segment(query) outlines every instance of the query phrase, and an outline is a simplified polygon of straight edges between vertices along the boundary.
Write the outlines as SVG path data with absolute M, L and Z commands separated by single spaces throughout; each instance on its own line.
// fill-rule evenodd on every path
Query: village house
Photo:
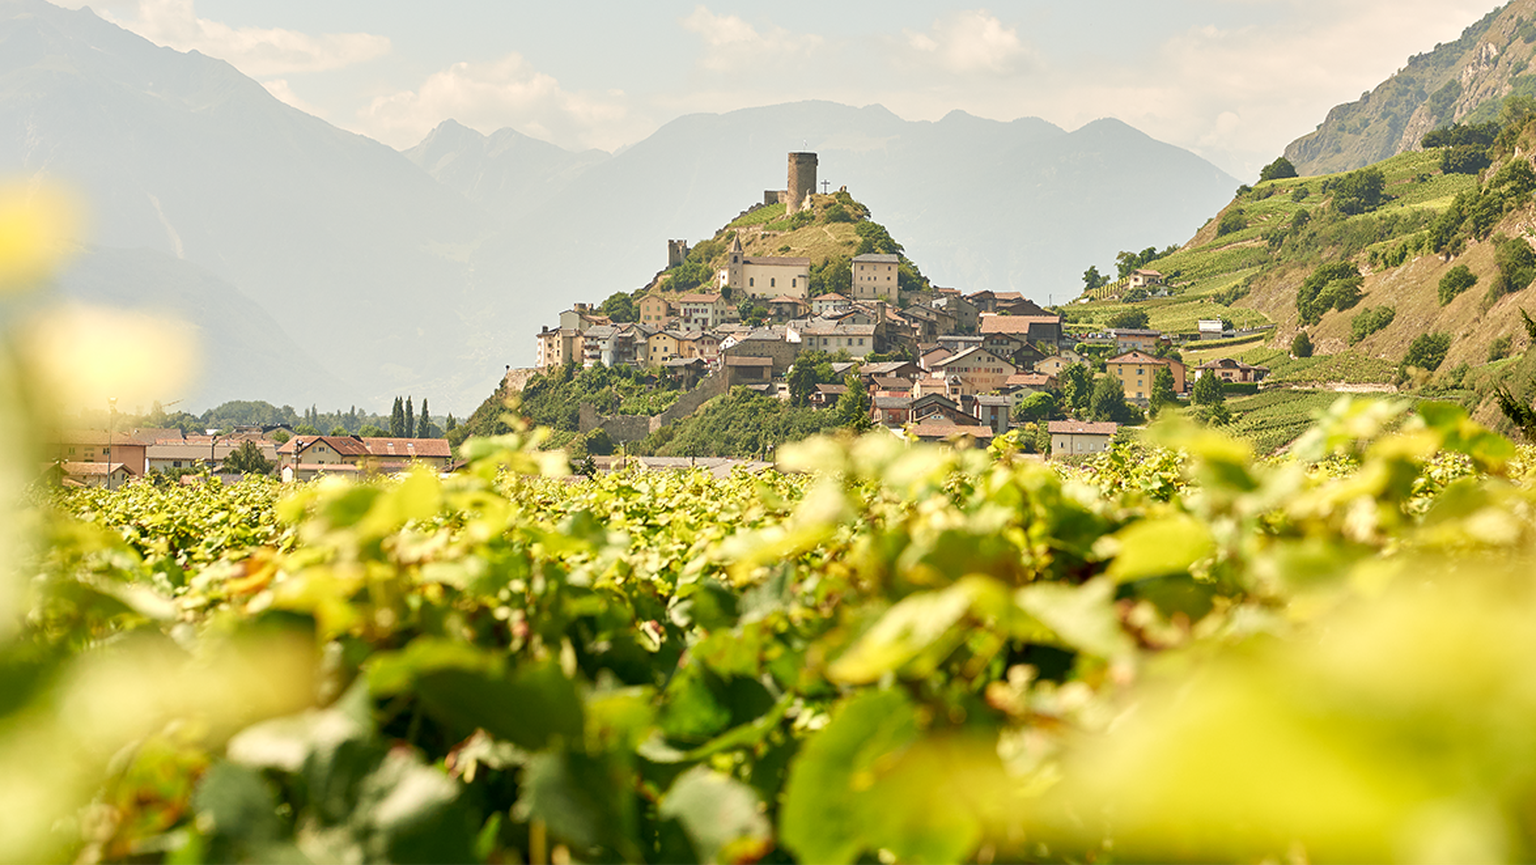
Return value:
M 66 485 L 116 488 L 135 479 L 138 475 L 132 472 L 125 464 L 116 462 L 97 462 L 63 461 L 54 464 L 57 468 L 59 480 Z
M 399 472 L 418 464 L 439 471 L 445 471 L 452 465 L 452 452 L 447 439 L 363 438 L 355 436 L 297 436 L 277 448 L 279 467 L 283 480 L 310 480 L 323 474 L 351 475 Z
M 979 311 L 976 306 L 961 294 L 958 289 L 946 288 L 936 288 L 937 295 L 932 304 L 935 308 L 946 312 L 953 317 L 955 330 L 962 333 L 975 333 L 979 319 Z
M 1109 332 L 1115 342 L 1115 350 L 1119 353 L 1138 351 L 1149 353 L 1155 352 L 1159 344 L 1166 341 L 1161 332 L 1156 330 L 1113 328 Z
M 1075 420 L 1048 421 L 1048 431 L 1051 441 L 1051 456 L 1063 456 L 1098 453 L 1106 450 L 1118 429 L 1118 424 L 1111 422 L 1087 422 Z
M 1160 286 L 1164 284 L 1164 275 L 1156 270 L 1146 269 L 1138 269 L 1131 272 L 1127 279 L 1127 288 L 1147 288 L 1153 286 Z
M 970 417 L 961 422 L 939 421 L 924 421 L 908 425 L 904 431 L 921 442 L 958 444 L 968 442 L 983 446 L 990 442 L 994 435 L 993 429 Z
M 883 300 L 890 303 L 896 303 L 899 295 L 899 255 L 867 253 L 852 258 L 852 291 L 854 300 Z
M 1051 355 L 1035 362 L 1034 371 L 1057 377 L 1066 367 L 1076 364 L 1086 364 L 1086 359 L 1074 351 L 1068 350 L 1055 355 Z
M 1184 364 L 1171 358 L 1157 358 L 1140 351 L 1131 351 L 1106 361 L 1106 372 L 1121 382 L 1126 398 L 1145 402 L 1150 398 L 1153 382 L 1158 369 L 1166 367 L 1172 372 L 1175 394 L 1183 394 L 1186 390 L 1186 372 Z
M 875 345 L 877 327 L 873 324 L 851 324 L 827 322 L 819 319 L 812 319 L 807 322 L 794 322 L 787 327 L 788 341 L 800 343 L 804 350 L 818 350 L 833 354 L 845 350 L 850 357 L 862 357 L 877 350 Z
M 677 296 L 675 303 L 679 323 L 683 328 L 691 329 L 708 330 L 725 321 L 728 305 L 723 296 L 717 293 L 691 293 Z
M 781 323 L 803 317 L 810 309 L 809 304 L 798 298 L 785 295 L 780 295 L 769 300 L 766 304 L 770 317 L 776 322 Z
M 1013 402 L 1008 396 L 1000 395 L 982 394 L 974 397 L 974 414 L 984 424 L 991 428 L 995 434 L 999 435 L 1008 431 L 1012 424 L 1011 417 Z
M 830 313 L 847 309 L 852 306 L 852 301 L 839 293 L 830 293 L 813 297 L 810 302 L 812 314 L 816 316 L 824 316 Z
M 639 301 L 639 322 L 660 328 L 665 326 L 674 318 L 673 306 L 666 298 L 658 294 L 648 294 Z
M 1007 380 L 1018 371 L 1013 363 L 983 348 L 977 347 L 941 360 L 936 365 L 935 371 L 948 379 L 957 379 L 959 383 L 958 395 L 987 393 L 1003 387 Z
M 984 337 L 989 334 L 1005 334 L 1022 337 L 1032 343 L 1042 343 L 1054 347 L 1061 342 L 1061 317 L 1056 315 L 1036 316 L 1021 316 L 990 314 L 983 314 L 979 321 L 979 332 Z
M 1268 367 L 1249 365 L 1229 357 L 1210 361 L 1195 368 L 1195 376 L 1196 380 L 1206 375 L 1214 375 L 1228 383 L 1257 383 L 1265 379 L 1270 371 Z
M 913 398 L 909 395 L 896 395 L 876 394 L 871 397 L 871 420 L 877 425 L 895 428 L 903 425 L 910 420 Z
M 137 439 L 131 431 L 85 430 L 64 430 L 44 450 L 46 456 L 53 462 L 105 463 L 120 463 L 133 476 L 143 475 L 147 469 L 147 444 Z M 107 476 L 102 474 L 103 484 Z

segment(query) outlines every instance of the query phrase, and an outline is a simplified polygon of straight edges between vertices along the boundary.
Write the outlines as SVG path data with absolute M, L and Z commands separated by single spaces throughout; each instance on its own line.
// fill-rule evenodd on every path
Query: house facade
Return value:
M 1118 425 L 1112 422 L 1087 422 L 1074 420 L 1048 421 L 1048 431 L 1051 441 L 1051 452 L 1053 456 L 1063 456 L 1098 453 L 1106 450 L 1118 429 Z
M 869 253 L 855 256 L 851 261 L 853 300 L 882 300 L 892 303 L 897 303 L 899 292 L 899 255 Z

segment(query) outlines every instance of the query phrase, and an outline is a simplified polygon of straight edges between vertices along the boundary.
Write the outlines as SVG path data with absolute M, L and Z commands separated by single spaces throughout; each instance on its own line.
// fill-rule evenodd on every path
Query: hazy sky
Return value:
M 571 149 L 616 149 L 635 143 L 675 116 L 816 98 L 856 105 L 879 103 L 908 120 L 935 120 L 955 108 L 999 121 L 1035 115 L 1070 130 L 1099 117 L 1114 116 L 1161 140 L 1191 149 L 1244 180 L 1323 119 L 1330 106 L 1354 99 L 1403 66 L 1408 57 L 1450 40 L 1494 7 L 1494 0 L 1022 0 L 983 6 L 955 2 L 743 2 L 450 0 L 434 3 L 389 0 L 95 0 L 85 6 L 156 43 L 224 58 L 288 103 L 398 148 L 411 147 L 447 117 L 486 133 L 508 126 Z

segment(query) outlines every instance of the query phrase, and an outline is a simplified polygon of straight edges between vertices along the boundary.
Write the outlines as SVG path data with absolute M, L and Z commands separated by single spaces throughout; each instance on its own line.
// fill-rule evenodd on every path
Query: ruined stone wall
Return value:
M 682 264 L 686 258 L 689 252 L 689 247 L 686 240 L 674 240 L 670 239 L 667 241 L 668 247 L 668 269 Z

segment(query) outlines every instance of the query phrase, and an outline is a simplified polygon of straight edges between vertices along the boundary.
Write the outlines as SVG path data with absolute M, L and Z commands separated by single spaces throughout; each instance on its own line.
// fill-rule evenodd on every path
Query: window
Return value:
M 776 285 L 776 278 L 770 278 L 770 288 L 775 287 Z
M 749 277 L 749 287 L 754 287 L 755 285 L 755 278 L 751 277 Z

